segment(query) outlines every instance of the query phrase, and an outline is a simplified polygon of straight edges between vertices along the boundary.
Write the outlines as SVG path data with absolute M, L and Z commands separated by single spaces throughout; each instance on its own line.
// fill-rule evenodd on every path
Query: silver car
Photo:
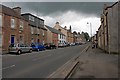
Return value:
M 32 52 L 32 47 L 30 47 L 24 44 L 11 44 L 9 47 L 9 52 L 12 53 L 10 52 L 20 54 L 23 52 Z

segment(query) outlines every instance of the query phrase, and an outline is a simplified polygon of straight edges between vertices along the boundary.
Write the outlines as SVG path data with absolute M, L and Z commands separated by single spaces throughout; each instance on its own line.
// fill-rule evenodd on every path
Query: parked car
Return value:
M 21 54 L 23 52 L 32 52 L 32 47 L 27 46 L 29 45 L 21 44 L 12 44 L 8 47 L 10 48 L 8 49 L 11 54 L 11 52 L 14 53 Z
M 32 50 L 38 50 L 36 51 L 45 50 L 45 48 L 43 44 L 39 43 L 33 43 L 31 44 Z
M 63 48 L 61 47 L 65 47 L 68 46 L 64 43 L 58 43 L 58 47 Z
M 56 45 L 52 43 L 47 43 L 43 45 L 46 47 L 44 48 L 49 49 L 56 49 Z
M 65 43 L 67 48 L 68 47 L 70 46 L 70 43 L 67 42 Z
M 70 43 L 70 46 L 75 46 L 75 43 Z

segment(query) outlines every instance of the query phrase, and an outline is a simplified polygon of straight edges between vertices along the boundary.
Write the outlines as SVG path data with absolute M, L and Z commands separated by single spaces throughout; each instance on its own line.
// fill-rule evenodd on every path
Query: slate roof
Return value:
M 23 13 L 25 14 L 21 14 L 25 19 L 29 21 L 29 25 L 36 27 L 42 28 L 42 29 L 46 30 L 46 29 L 43 24 L 42 26 L 40 23 L 40 21 L 42 21 L 44 22 L 44 20 L 30 13 Z M 35 21 L 34 22 L 29 20 L 29 15 L 34 17 L 35 19 Z M 39 24 L 39 25 L 38 26 L 38 24 Z
M 51 32 L 64 35 L 63 33 L 49 26 L 45 25 Z

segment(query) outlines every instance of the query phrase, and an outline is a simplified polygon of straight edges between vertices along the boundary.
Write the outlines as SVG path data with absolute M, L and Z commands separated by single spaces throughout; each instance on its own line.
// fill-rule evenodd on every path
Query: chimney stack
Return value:
M 71 24 L 70 26 L 70 29 L 69 29 L 71 33 Z
M 68 28 L 66 27 L 65 25 L 64 29 Z
M 16 7 L 12 9 L 15 11 L 20 15 L 21 15 L 21 8 L 20 7 Z

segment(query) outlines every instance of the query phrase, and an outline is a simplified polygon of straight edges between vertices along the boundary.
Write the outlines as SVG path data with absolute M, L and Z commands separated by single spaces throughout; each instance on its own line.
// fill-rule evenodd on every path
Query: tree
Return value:
M 90 38 L 90 37 L 88 33 L 86 32 L 85 31 L 84 36 L 87 42 Z
M 90 38 L 89 34 L 86 32 L 82 32 L 82 34 L 83 34 L 85 39 L 86 39 L 87 42 Z

